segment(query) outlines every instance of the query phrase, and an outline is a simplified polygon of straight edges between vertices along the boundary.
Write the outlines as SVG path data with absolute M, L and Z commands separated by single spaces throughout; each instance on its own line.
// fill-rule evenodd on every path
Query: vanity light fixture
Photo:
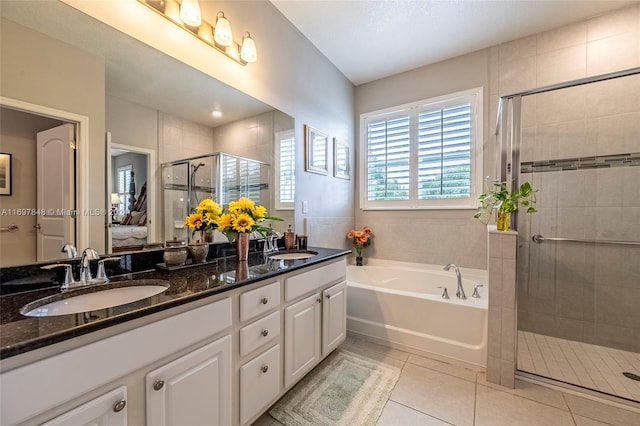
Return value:
M 230 23 L 221 10 L 217 13 L 215 25 L 211 25 L 202 18 L 198 0 L 138 0 L 138 1 L 182 28 L 205 43 L 242 65 L 257 61 L 257 53 L 255 42 L 248 32 L 244 33 L 241 45 L 234 41 Z M 179 19 L 177 12 L 179 8 Z
M 257 62 L 257 53 L 255 43 L 251 36 L 249 32 L 244 32 L 241 48 L 241 59 L 248 63 Z
M 229 22 L 224 15 L 223 11 L 219 11 L 217 14 L 216 22 L 214 30 L 214 36 L 215 42 L 223 46 L 229 46 L 233 44 L 233 41 L 231 27 Z
M 194 27 L 200 26 L 202 22 L 202 18 L 199 4 L 198 0 L 182 0 L 180 7 L 180 19 L 187 25 Z

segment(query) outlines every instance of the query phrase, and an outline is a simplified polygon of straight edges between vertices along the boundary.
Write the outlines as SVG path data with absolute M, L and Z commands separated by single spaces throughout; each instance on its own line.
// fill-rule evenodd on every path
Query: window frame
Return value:
M 451 209 L 476 209 L 478 205 L 478 198 L 482 192 L 483 145 L 484 135 L 483 110 L 484 106 L 483 95 L 483 87 L 476 88 L 365 113 L 360 115 L 359 159 L 358 187 L 360 195 L 359 206 L 361 210 L 428 210 Z M 470 149 L 471 153 L 470 194 L 468 198 L 418 199 L 418 116 L 421 112 L 449 107 L 468 103 L 471 105 L 471 130 Z M 410 177 L 409 184 L 410 188 L 408 200 L 368 200 L 368 165 L 367 161 L 368 143 L 368 134 L 367 127 L 370 122 L 381 119 L 388 120 L 409 114 L 410 126 L 409 134 L 410 158 L 409 171 Z

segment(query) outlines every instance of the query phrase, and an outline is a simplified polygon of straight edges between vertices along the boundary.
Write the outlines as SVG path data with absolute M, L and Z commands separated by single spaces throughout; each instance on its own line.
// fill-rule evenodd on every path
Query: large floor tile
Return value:
M 397 359 L 403 362 L 407 361 L 410 354 L 406 352 L 364 340 L 352 337 L 350 347 L 349 345 L 348 350 L 354 352 L 367 356 L 373 354 L 378 354 Z
M 477 385 L 475 422 L 475 426 L 493 426 L 497 425 L 526 426 L 552 425 L 557 426 L 575 426 L 572 417 L 569 412 L 508 393 L 496 390 L 482 385 Z
M 390 399 L 404 405 L 458 426 L 473 425 L 474 405 L 474 397 L 476 384 L 453 376 L 407 363 L 403 370 Z
M 525 398 L 548 405 L 567 411 L 568 407 L 563 397 L 562 392 L 553 389 L 538 385 L 522 380 L 516 379 L 515 384 L 515 389 L 508 388 L 486 381 L 486 373 L 478 373 L 477 383 L 491 388 Z
M 418 425 L 427 426 L 449 426 L 450 424 L 405 406 L 392 401 L 388 401 L 377 423 L 377 426 L 414 426 Z
M 640 413 L 633 412 L 589 399 L 566 394 L 565 399 L 572 413 L 575 415 L 581 416 L 596 420 L 616 426 L 640 425 Z
M 576 424 L 576 426 L 612 426 L 608 423 L 600 422 L 600 421 L 581 416 L 577 415 L 574 414 L 573 417 Z
M 478 373 L 476 371 L 452 364 L 441 361 L 423 357 L 417 355 L 411 354 L 406 362 L 433 370 L 448 374 L 470 381 L 475 382 Z

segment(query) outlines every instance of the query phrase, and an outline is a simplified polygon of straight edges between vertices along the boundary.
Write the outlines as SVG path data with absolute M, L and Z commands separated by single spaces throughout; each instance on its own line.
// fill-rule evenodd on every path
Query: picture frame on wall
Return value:
M 350 180 L 351 175 L 350 170 L 350 149 L 348 145 L 337 138 L 334 138 L 334 177 L 342 179 Z
M 0 153 L 0 195 L 8 196 L 12 195 L 12 154 L 6 153 Z
M 328 135 L 308 125 L 304 125 L 305 137 L 305 171 L 324 175 L 328 175 Z

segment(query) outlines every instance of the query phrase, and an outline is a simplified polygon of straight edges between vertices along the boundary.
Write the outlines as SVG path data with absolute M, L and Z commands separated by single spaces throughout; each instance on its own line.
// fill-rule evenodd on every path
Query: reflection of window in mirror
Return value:
M 130 197 L 129 190 L 131 182 L 131 177 L 132 165 L 122 166 L 117 168 L 117 191 L 119 196 L 120 202 L 118 206 L 118 218 L 122 218 L 126 214 L 127 208 L 129 205 Z
M 279 210 L 294 210 L 295 178 L 295 142 L 293 129 L 276 133 L 275 154 L 275 169 L 277 173 L 275 185 L 276 202 L 275 208 Z

